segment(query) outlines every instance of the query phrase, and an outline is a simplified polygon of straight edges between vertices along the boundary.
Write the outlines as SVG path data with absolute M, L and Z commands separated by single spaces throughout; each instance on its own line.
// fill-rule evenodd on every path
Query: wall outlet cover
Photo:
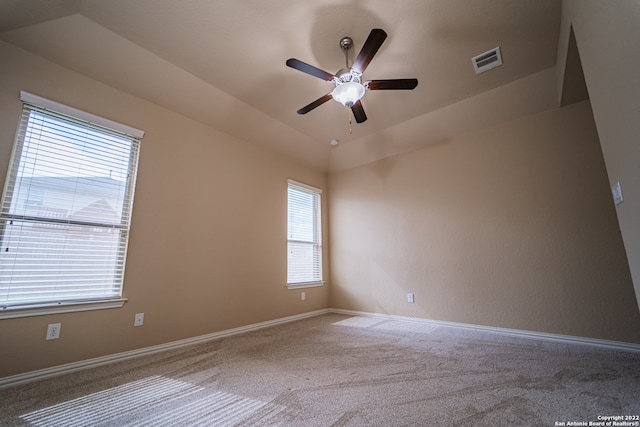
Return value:
M 60 335 L 61 327 L 61 323 L 56 323 L 54 324 L 49 324 L 47 329 L 46 340 L 48 340 L 59 339 Z
M 134 326 L 142 326 L 144 322 L 144 313 L 136 313 L 135 316 L 134 322 Z

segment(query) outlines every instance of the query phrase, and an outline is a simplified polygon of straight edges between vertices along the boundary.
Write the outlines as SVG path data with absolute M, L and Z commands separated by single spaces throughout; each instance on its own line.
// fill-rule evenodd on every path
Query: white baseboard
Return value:
M 547 333 L 513 329 L 486 326 L 453 322 L 442 321 L 420 318 L 399 316 L 393 315 L 338 309 L 329 309 L 329 313 L 341 314 L 355 316 L 372 317 L 390 320 L 395 320 L 417 322 L 434 325 L 468 329 L 513 336 L 522 337 L 575 344 L 587 345 L 621 351 L 640 353 L 640 344 L 631 343 L 599 339 Z
M 338 309 L 323 309 L 230 329 L 172 342 L 85 360 L 1 378 L 0 379 L 0 389 L 7 388 L 40 380 L 121 361 L 137 357 L 231 336 L 308 318 L 330 313 L 357 316 L 381 318 L 381 319 L 417 322 L 434 325 L 454 327 L 515 336 L 608 348 L 613 350 L 640 353 L 640 344 L 622 342 L 519 330 L 484 326 L 393 315 Z
M 0 378 L 0 389 L 7 388 L 65 374 L 71 373 L 120 361 L 199 343 L 227 337 L 299 320 L 329 313 L 329 309 L 323 309 L 258 323 L 235 328 L 153 346 L 75 362 L 6 377 Z

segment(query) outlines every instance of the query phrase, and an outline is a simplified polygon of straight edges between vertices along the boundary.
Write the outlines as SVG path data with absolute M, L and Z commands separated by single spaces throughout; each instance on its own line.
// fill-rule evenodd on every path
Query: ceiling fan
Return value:
M 346 56 L 346 67 L 339 70 L 335 75 L 294 58 L 288 59 L 285 64 L 290 67 L 335 84 L 333 91 L 319 98 L 297 111 L 298 114 L 305 114 L 326 102 L 332 99 L 351 109 L 357 123 L 361 123 L 367 120 L 361 101 L 367 90 L 413 90 L 418 84 L 417 79 L 395 79 L 363 81 L 362 75 L 369 64 L 387 37 L 386 31 L 379 29 L 372 29 L 362 48 L 350 68 L 348 62 L 348 52 L 353 46 L 353 40 L 349 37 L 345 37 L 340 40 L 340 46 Z

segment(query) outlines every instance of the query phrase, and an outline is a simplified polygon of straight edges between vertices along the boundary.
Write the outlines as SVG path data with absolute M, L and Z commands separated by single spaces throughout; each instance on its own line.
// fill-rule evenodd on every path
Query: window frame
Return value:
M 24 154 L 22 150 L 26 140 L 25 132 L 21 128 L 24 119 L 34 111 L 42 114 L 69 120 L 82 129 L 83 125 L 90 132 L 99 131 L 123 137 L 132 142 L 128 153 L 129 161 L 134 163 L 127 170 L 129 174 L 124 184 L 125 190 L 120 215 L 126 215 L 125 223 L 119 250 L 123 257 L 123 261 L 114 261 L 113 267 L 120 279 L 113 296 L 61 299 L 52 298 L 48 300 L 17 302 L 13 304 L 0 303 L 0 319 L 44 315 L 57 313 L 117 308 L 122 307 L 127 300 L 123 296 L 126 259 L 131 223 L 131 217 L 140 151 L 141 141 L 144 135 L 143 131 L 29 93 L 21 90 L 19 98 L 22 102 L 20 120 L 13 146 L 13 151 L 8 168 L 1 200 L 5 202 L 5 207 L 14 202 L 13 198 L 19 196 L 15 192 L 19 165 Z M 4 221 L 10 222 L 16 219 L 14 214 L 3 210 L 0 214 Z M 75 224 L 70 219 L 69 225 Z M 42 221 L 47 221 L 44 217 Z
M 322 232 L 322 189 L 288 178 L 287 183 L 287 289 L 296 289 L 323 286 L 325 282 L 323 277 L 324 275 Z M 301 193 L 314 194 L 313 222 L 312 241 L 291 239 L 291 232 L 290 223 L 291 213 L 290 192 L 293 187 L 297 187 Z M 291 243 L 296 244 L 307 244 L 312 246 L 314 250 L 314 256 L 317 257 L 317 273 L 311 280 L 298 282 L 290 282 L 291 267 L 290 260 Z M 316 262 L 314 257 L 312 263 Z M 309 269 L 314 270 L 313 266 Z

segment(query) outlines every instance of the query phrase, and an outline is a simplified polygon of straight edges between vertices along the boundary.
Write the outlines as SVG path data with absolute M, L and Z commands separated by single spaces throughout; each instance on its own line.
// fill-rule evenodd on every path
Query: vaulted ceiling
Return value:
M 467 100 L 555 66 L 561 10 L 561 0 L 309 0 L 108 0 L 3 0 L 0 4 L 0 38 L 79 73 L 212 126 L 250 142 L 270 147 L 320 170 L 337 171 L 404 150 L 386 148 L 407 132 L 428 134 L 438 113 Z M 364 73 L 364 79 L 418 78 L 418 87 L 412 91 L 369 91 L 362 100 L 368 119 L 365 123 L 349 125 L 349 110 L 332 100 L 303 116 L 295 111 L 333 89 L 332 84 L 285 66 L 286 59 L 294 57 L 333 74 L 345 65 L 345 58 L 338 41 L 345 35 L 355 40 L 351 61 L 373 28 L 383 28 L 389 36 Z M 471 58 L 499 45 L 505 64 L 487 73 L 475 75 Z M 462 108 L 454 120 L 474 122 L 474 108 Z M 410 147 L 430 143 L 428 137 Z M 335 148 L 328 144 L 332 139 L 341 141 Z

